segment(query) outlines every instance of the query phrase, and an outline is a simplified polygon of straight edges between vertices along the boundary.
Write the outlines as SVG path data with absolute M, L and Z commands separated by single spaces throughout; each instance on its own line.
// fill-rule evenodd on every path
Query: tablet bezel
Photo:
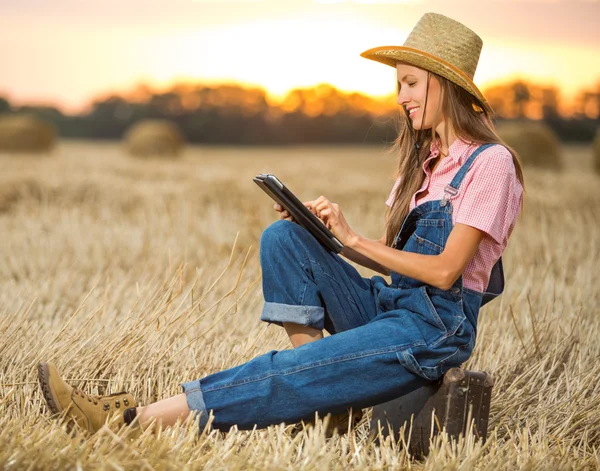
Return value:
M 337 253 L 341 252 L 344 246 L 334 234 L 325 226 L 323 222 L 308 209 L 274 174 L 267 174 L 261 173 L 252 180 L 274 200 L 287 210 L 294 219 L 325 244 L 327 248 L 331 249 Z M 316 233 L 312 232 L 316 229 Z

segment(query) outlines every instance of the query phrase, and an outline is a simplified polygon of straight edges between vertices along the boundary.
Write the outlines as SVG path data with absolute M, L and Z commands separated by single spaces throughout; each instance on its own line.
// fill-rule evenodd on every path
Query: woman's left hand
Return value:
M 310 209 L 339 240 L 343 244 L 346 246 L 351 246 L 356 238 L 356 234 L 352 231 L 340 209 L 338 204 L 330 202 L 327 198 L 321 196 L 313 201 L 304 202 L 303 204 Z

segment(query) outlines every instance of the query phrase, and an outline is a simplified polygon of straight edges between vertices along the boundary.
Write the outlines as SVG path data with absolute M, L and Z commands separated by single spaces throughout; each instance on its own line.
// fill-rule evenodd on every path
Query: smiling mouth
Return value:
M 421 108 L 419 107 L 415 107 L 408 111 L 409 117 L 414 117 L 414 116 L 418 111 Z

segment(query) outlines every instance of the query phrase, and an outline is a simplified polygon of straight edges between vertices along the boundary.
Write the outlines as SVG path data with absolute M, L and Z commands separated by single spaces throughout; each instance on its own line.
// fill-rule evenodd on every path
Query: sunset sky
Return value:
M 304 0 L 106 0 L 95 2 L 76 0 L 0 0 L 0 94 L 17 103 L 31 102 L 57 105 L 68 111 L 78 111 L 94 97 L 111 91 L 125 92 L 141 81 L 160 88 L 178 80 L 197 81 L 208 84 L 231 82 L 263 86 L 274 98 L 293 88 L 327 82 L 345 91 L 359 91 L 375 95 L 391 93 L 394 89 L 394 69 L 360 57 L 360 53 L 369 48 L 382 45 L 402 45 L 413 26 L 424 13 L 431 11 L 451 16 L 474 30 L 482 37 L 484 44 L 475 81 L 481 87 L 516 76 L 558 86 L 567 98 L 579 89 L 591 86 L 600 80 L 600 0 L 324 0 L 320 1 Z

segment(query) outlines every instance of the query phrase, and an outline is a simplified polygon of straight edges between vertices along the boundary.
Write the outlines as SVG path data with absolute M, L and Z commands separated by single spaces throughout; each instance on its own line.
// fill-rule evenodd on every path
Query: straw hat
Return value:
M 417 67 L 431 71 L 445 78 L 466 90 L 481 101 L 488 112 L 493 112 L 483 95 L 473 81 L 483 43 L 482 39 L 473 31 L 457 21 L 443 15 L 435 13 L 426 13 L 420 19 L 406 40 L 403 46 L 382 46 L 373 48 L 361 53 L 362 57 L 383 63 L 395 68 L 397 61 L 403 61 Z

